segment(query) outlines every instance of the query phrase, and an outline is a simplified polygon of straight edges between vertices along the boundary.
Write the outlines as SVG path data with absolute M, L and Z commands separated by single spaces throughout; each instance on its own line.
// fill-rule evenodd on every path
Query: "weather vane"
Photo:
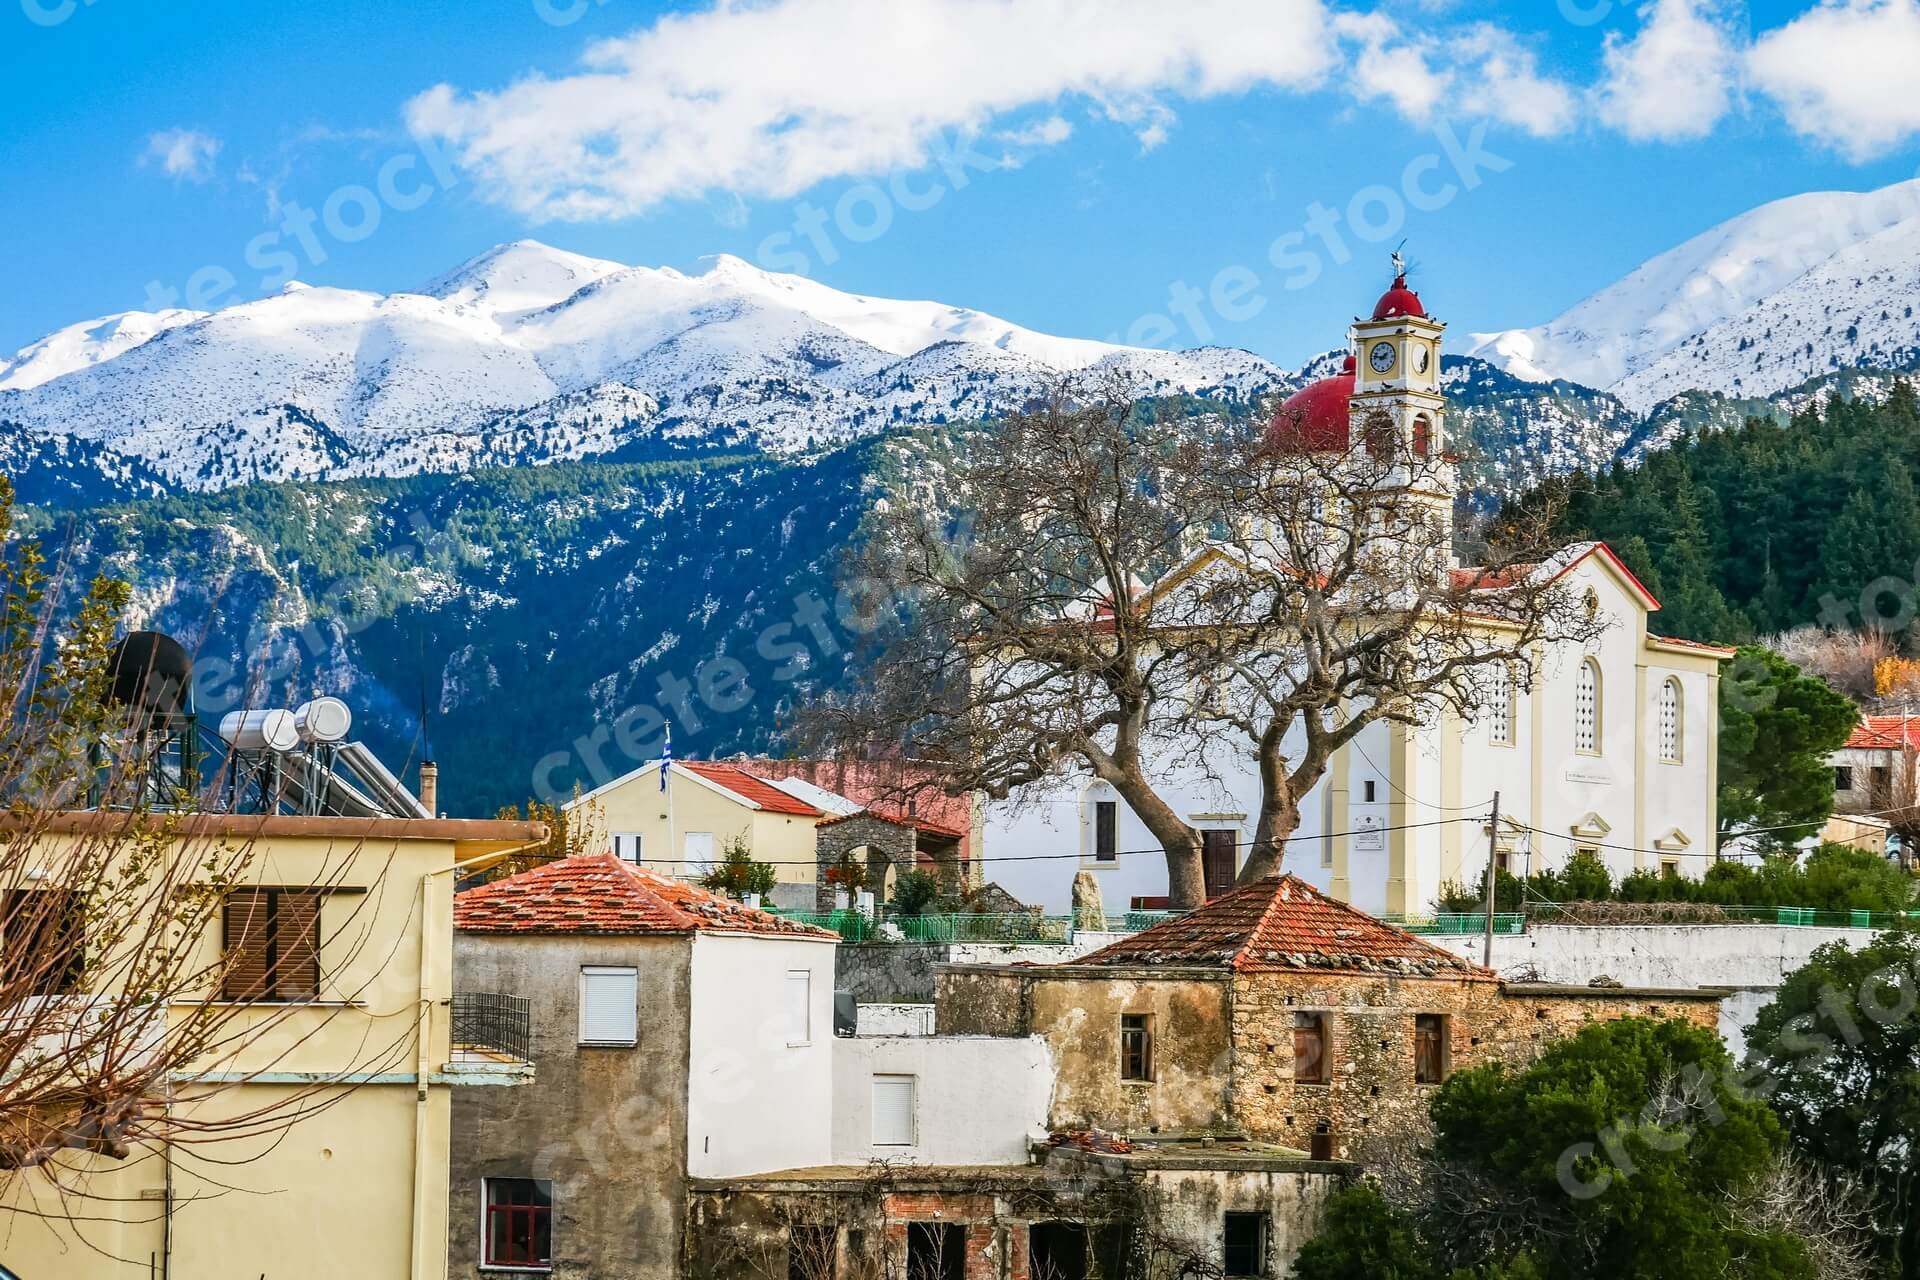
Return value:
M 1407 271 L 1406 262 L 1403 252 L 1406 243 L 1404 239 L 1400 246 L 1392 252 L 1391 259 L 1396 279 L 1405 276 Z

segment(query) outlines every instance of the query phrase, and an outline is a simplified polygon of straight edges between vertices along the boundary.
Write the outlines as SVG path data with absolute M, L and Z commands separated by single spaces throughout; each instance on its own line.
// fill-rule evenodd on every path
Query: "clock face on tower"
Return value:
M 1430 359 L 1428 349 L 1424 346 L 1416 348 L 1413 360 L 1414 370 L 1416 374 L 1424 375 L 1427 371 Z
M 1383 341 L 1375 344 L 1371 349 L 1369 357 L 1370 366 L 1376 373 L 1385 374 L 1393 368 L 1396 362 L 1396 351 L 1391 343 Z

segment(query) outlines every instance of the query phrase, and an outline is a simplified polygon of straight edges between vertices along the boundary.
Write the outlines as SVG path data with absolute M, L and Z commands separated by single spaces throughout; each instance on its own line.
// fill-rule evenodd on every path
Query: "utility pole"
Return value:
M 1486 908 L 1483 965 L 1489 969 L 1492 965 L 1495 925 L 1497 877 L 1496 862 L 1500 813 L 1500 794 L 1497 790 L 1493 796 L 1489 832 L 1488 860 L 1485 877 Z

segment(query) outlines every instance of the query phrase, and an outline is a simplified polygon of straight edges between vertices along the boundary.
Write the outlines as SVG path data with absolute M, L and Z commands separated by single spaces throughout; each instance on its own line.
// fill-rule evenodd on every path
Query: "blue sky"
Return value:
M 1088 0 L 769 0 L 661 5 L 629 0 L 365 0 L 145 3 L 132 0 L 6 0 L 0 11 L 1 221 L 15 249 L 0 260 L 0 349 L 11 350 L 63 324 L 137 308 L 195 281 L 220 305 L 258 296 L 276 273 L 248 263 L 248 244 L 276 231 L 303 282 L 389 291 L 417 285 L 497 242 L 528 237 L 599 257 L 692 270 L 714 252 L 807 270 L 836 288 L 970 305 L 1047 332 L 1122 339 L 1181 282 L 1201 291 L 1238 268 L 1265 304 L 1235 320 L 1202 303 L 1166 345 L 1221 341 L 1289 362 L 1330 346 L 1384 283 L 1386 252 L 1404 236 L 1424 296 L 1458 332 L 1541 323 L 1657 252 L 1757 203 L 1810 189 L 1875 187 L 1916 176 L 1920 122 L 1910 68 L 1920 64 L 1920 0 L 1537 0 L 1479 4 L 1441 0 Z M 1303 229 L 1315 202 L 1346 217 L 1367 188 L 1399 192 L 1423 155 L 1441 158 L 1415 175 L 1422 202 L 1389 237 L 1347 238 L 1348 262 Z M 310 251 L 285 220 L 395 166 L 392 187 L 412 209 L 384 205 L 366 235 L 344 240 L 317 223 Z M 878 192 L 927 193 L 942 194 L 919 212 L 888 199 L 890 225 L 864 241 L 827 222 L 832 263 L 795 223 L 804 204 L 830 215 L 845 198 L 858 232 Z M 1465 190 L 1440 134 L 1465 144 L 1484 126 L 1483 149 L 1511 165 Z M 1293 231 L 1322 262 L 1317 279 L 1269 259 L 1274 240 Z M 971 138 L 964 188 L 930 158 Z M 419 136 L 450 164 L 451 186 L 435 181 Z M 365 212 L 346 199 L 341 227 Z

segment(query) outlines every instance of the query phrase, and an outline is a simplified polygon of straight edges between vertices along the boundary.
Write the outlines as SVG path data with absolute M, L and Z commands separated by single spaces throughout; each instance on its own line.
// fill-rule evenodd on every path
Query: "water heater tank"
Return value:
M 318 697 L 297 707 L 293 713 L 299 738 L 306 743 L 332 743 L 344 740 L 351 727 L 352 721 L 350 709 L 342 700 L 332 697 Z
M 300 743 L 300 735 L 294 713 L 283 709 L 230 712 L 221 719 L 219 732 L 222 738 L 237 750 L 252 752 L 270 751 L 278 753 L 292 750 Z

